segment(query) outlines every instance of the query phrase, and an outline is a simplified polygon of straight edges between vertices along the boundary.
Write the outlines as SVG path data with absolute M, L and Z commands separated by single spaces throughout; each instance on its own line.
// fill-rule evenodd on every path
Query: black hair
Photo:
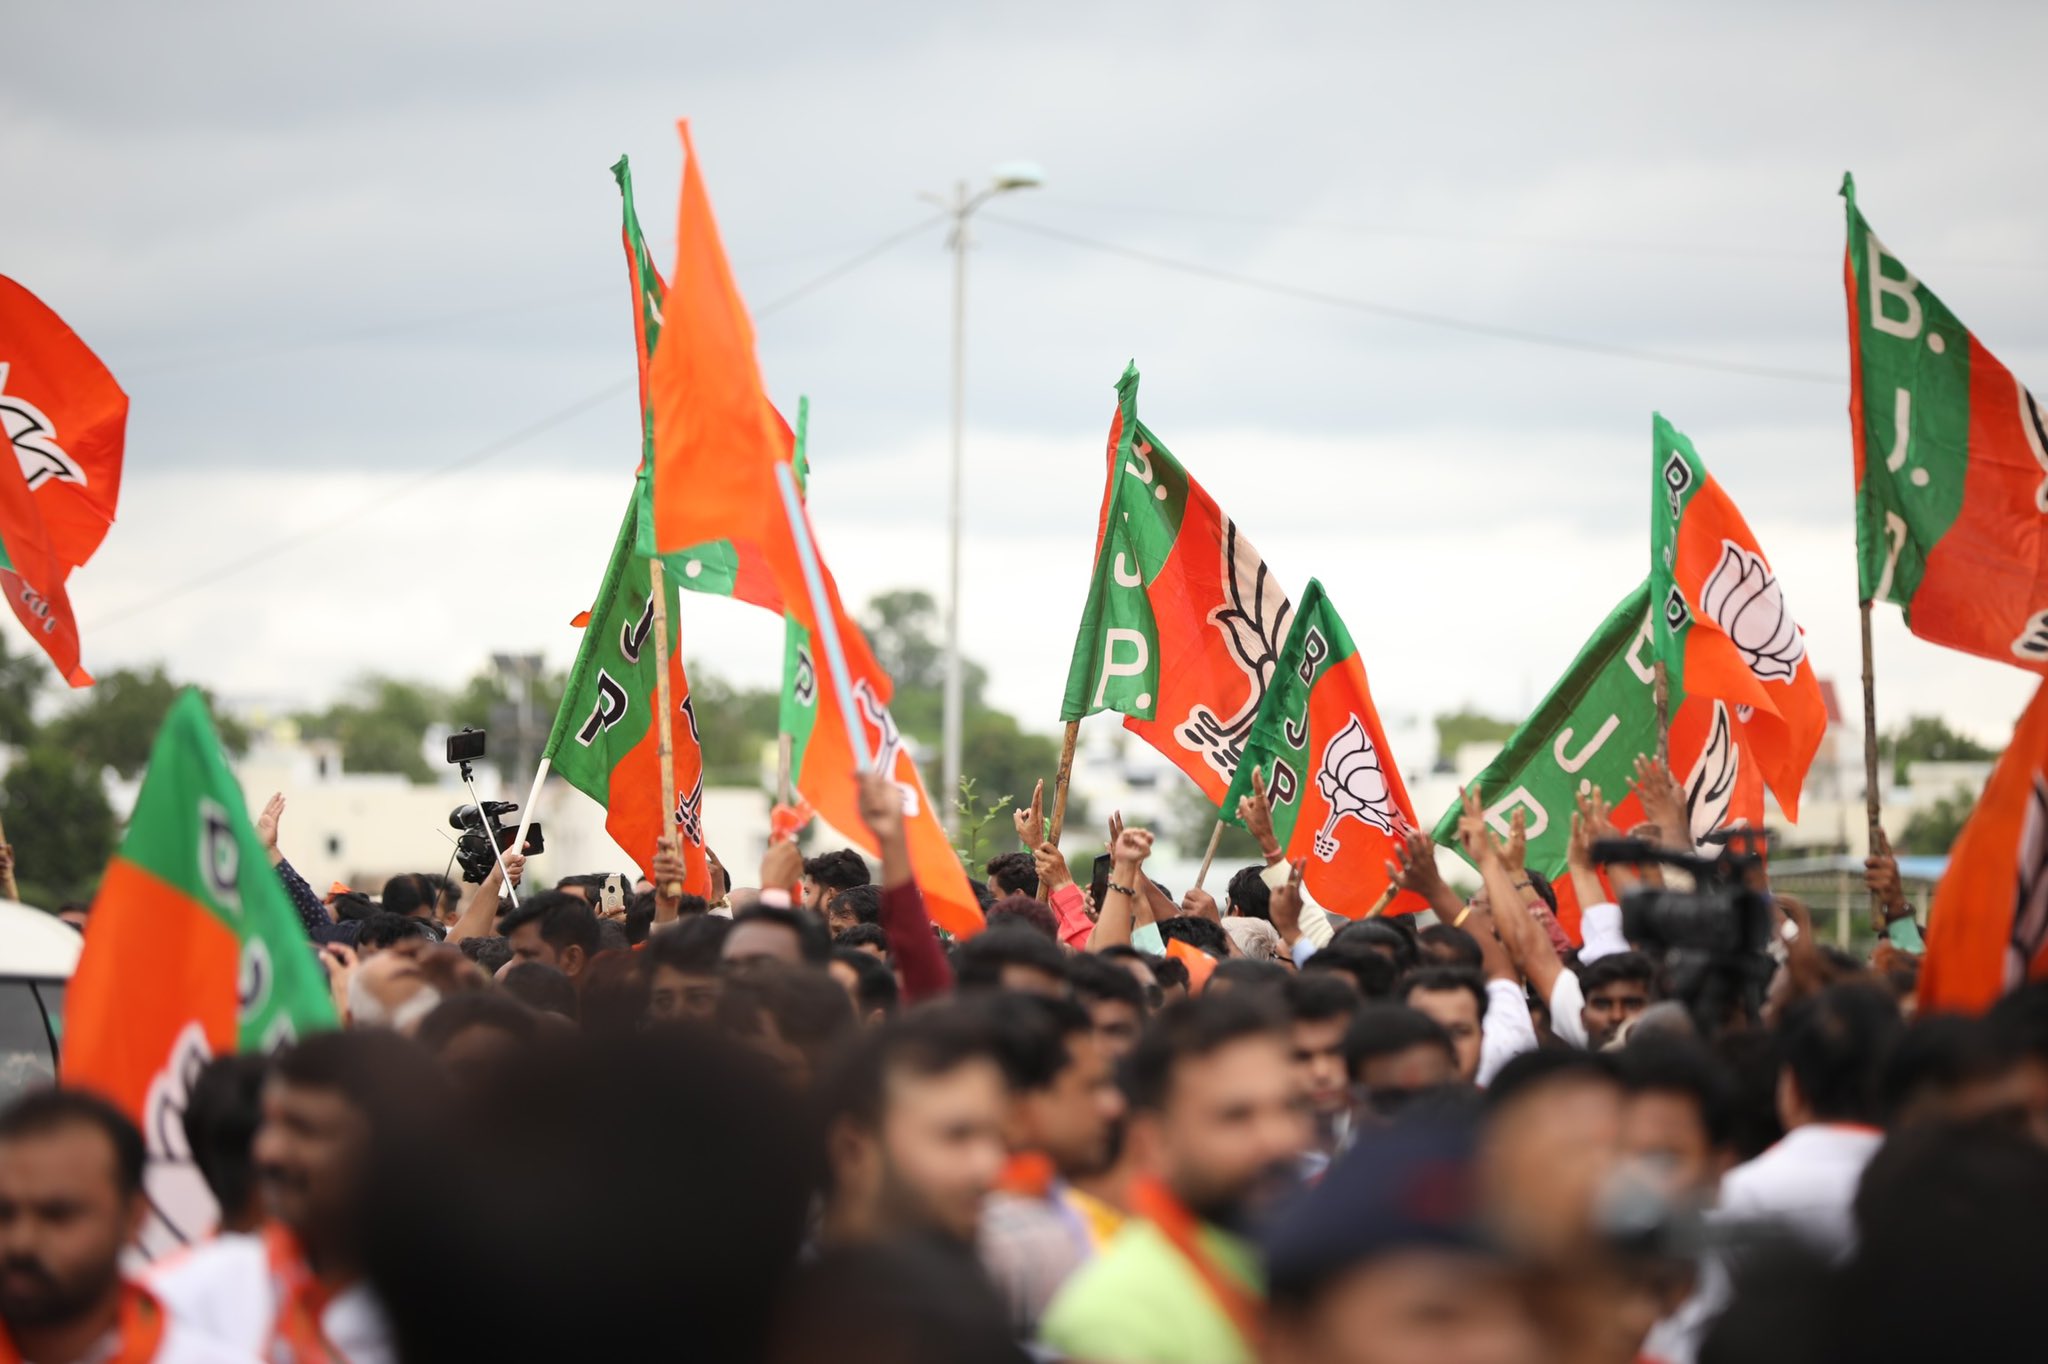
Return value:
M 845 966 L 855 974 L 859 1008 L 864 1016 L 878 1009 L 887 1014 L 895 1012 L 899 1002 L 900 988 L 893 972 L 885 963 L 870 953 L 842 943 L 832 953 L 832 961 Z
M 836 958 L 837 949 L 873 946 L 882 948 L 885 955 L 890 953 L 890 945 L 886 931 L 877 923 L 859 922 L 842 931 L 833 938 Z
M 2048 981 L 2037 981 L 2022 985 L 2001 997 L 1992 1006 L 1987 1016 L 1993 1026 L 2030 1054 L 2048 1060 Z
M 1356 1011 L 1347 1030 L 1343 1046 L 1348 1075 L 1354 1083 L 1359 1082 L 1366 1063 L 1383 1056 L 1393 1055 L 1423 1046 L 1437 1047 L 1455 1064 L 1456 1056 L 1455 1045 L 1446 1030 L 1432 1018 L 1409 1006 L 1382 1002 L 1369 1002 Z
M 948 998 L 922 1003 L 865 1032 L 825 1072 L 816 1088 L 819 1112 L 827 1123 L 845 1119 L 871 1131 L 880 1125 L 889 1075 L 899 1072 L 926 1078 L 948 1074 L 971 1062 L 983 1059 L 1000 1067 L 986 1014 L 956 999 Z
M 870 884 L 872 876 L 865 860 L 857 851 L 843 848 L 829 851 L 804 859 L 803 868 L 804 877 L 814 884 L 836 891 L 840 891 Z
M 401 873 L 386 880 L 379 900 L 384 911 L 400 915 L 409 916 L 421 913 L 432 915 L 439 909 L 440 888 L 429 875 L 421 873 Z
M 1170 1003 L 1157 1014 L 1126 1059 L 1128 1090 L 1133 1107 L 1159 1113 L 1169 1100 L 1176 1067 L 1184 1061 L 1208 1056 L 1229 1045 L 1259 1036 L 1286 1038 L 1287 1015 L 1271 997 L 1255 991 L 1233 991 L 1218 995 L 1204 995 Z
M 1551 880 L 1543 873 L 1533 868 L 1525 868 L 1525 873 L 1538 897 L 1542 900 L 1552 915 L 1556 915 L 1558 904 L 1556 892 Z
M 1326 972 L 1309 975 L 1296 975 L 1279 968 L 1285 977 L 1282 986 L 1291 1017 L 1297 1022 L 1320 1022 L 1350 1017 L 1361 1007 L 1361 997 L 1349 981 Z
M 28 1091 L 0 1113 L 0 1144 L 24 1138 L 51 1135 L 68 1128 L 83 1126 L 97 1128 L 107 1139 L 113 1149 L 117 1190 L 124 1199 L 135 1197 L 142 1189 L 147 1152 L 142 1133 L 126 1114 L 98 1094 L 86 1090 L 45 1088 Z
M 1104 960 L 1104 954 L 1079 953 L 1067 961 L 1067 980 L 1077 1000 L 1085 1006 L 1100 1002 L 1120 1002 L 1130 1005 L 1142 1014 L 1145 1009 L 1144 987 L 1130 971 L 1110 960 Z
M 1262 990 L 1277 994 L 1285 990 L 1294 978 L 1295 974 L 1275 961 L 1233 956 L 1218 963 L 1212 971 L 1205 989 L 1214 988 L 1219 981 L 1233 989 L 1243 988 Z
M 970 877 L 969 882 L 970 888 L 975 896 L 979 908 L 986 912 L 994 905 L 996 897 L 985 881 Z
M 497 923 L 498 932 L 508 938 L 527 923 L 538 922 L 540 938 L 558 953 L 570 946 L 582 947 L 586 957 L 595 955 L 600 946 L 600 933 L 595 911 L 589 903 L 569 893 L 557 890 L 537 893 L 502 916 Z
M 1220 961 L 1232 955 L 1229 936 L 1219 923 L 1202 917 L 1182 915 L 1167 919 L 1157 925 L 1161 936 L 1168 941 L 1180 941 L 1203 951 Z
M 1232 875 L 1226 887 L 1226 904 L 1242 917 L 1254 918 L 1270 922 L 1270 888 L 1263 878 L 1265 866 L 1247 866 Z
M 338 1093 L 349 1105 L 367 1115 L 373 1128 L 395 1125 L 410 1125 L 422 1117 L 421 1107 L 444 1089 L 442 1073 L 416 1041 L 385 1029 L 312 1032 L 276 1055 L 273 1063 L 272 1082 Z
M 827 898 L 827 908 L 849 913 L 862 925 L 879 925 L 881 909 L 881 889 L 871 884 L 863 884 L 844 889 Z
M 811 964 L 821 964 L 829 959 L 831 947 L 829 932 L 822 918 L 811 912 L 778 906 L 756 905 L 735 915 L 731 922 L 735 929 L 745 924 L 757 922 L 767 923 L 788 929 L 797 937 L 801 960 Z
M 1579 979 L 1583 994 L 1590 996 L 1595 990 L 1619 983 L 1638 983 L 1653 991 L 1656 978 L 1655 964 L 1644 954 L 1633 950 L 1601 957 L 1579 969 Z
M 512 953 L 509 943 L 502 935 L 474 936 L 462 939 L 456 945 L 468 959 L 476 964 L 487 977 L 494 978 L 499 969 L 512 959 Z
M 986 914 L 986 925 L 991 928 L 1008 926 L 1026 928 L 1056 943 L 1058 939 L 1057 922 L 1049 906 L 1044 902 L 1020 893 L 1011 893 L 996 901 Z
M 1035 898 L 1039 895 L 1040 884 L 1033 856 L 1023 852 L 1008 852 L 989 859 L 985 869 L 992 887 L 999 886 L 1006 893 Z
M 1878 1081 L 1879 1069 L 1901 1027 L 1897 1004 L 1886 991 L 1865 982 L 1838 983 L 1786 1010 L 1779 1029 L 1781 1064 L 1791 1075 L 1804 1102 L 1818 1121 L 1875 1123 L 1882 1117 Z
M 1761 1029 L 1725 1031 L 1710 1041 L 1711 1051 L 1731 1080 L 1733 1100 L 1732 1144 L 1737 1161 L 1755 1159 L 1785 1135 L 1777 1105 L 1778 1048 L 1775 1036 Z
M 1309 957 L 1302 967 L 1303 973 L 1341 972 L 1350 978 L 1363 999 L 1374 1000 L 1386 999 L 1393 993 L 1400 968 L 1386 954 L 1356 941 L 1338 943 L 1334 941 Z
M 624 928 L 629 945 L 636 946 L 644 942 L 650 933 L 657 908 L 655 891 L 629 893 L 624 904 Z M 686 904 L 679 906 L 679 914 L 702 913 L 708 907 L 700 896 L 683 896 L 684 901 L 695 901 L 694 905 Z
M 1398 1002 L 1406 1004 L 1416 991 L 1443 992 L 1463 990 L 1473 994 L 1476 1003 L 1477 1017 L 1482 1023 L 1487 1012 L 1488 998 L 1486 984 L 1480 973 L 1466 968 L 1432 966 L 1418 968 L 1407 973 L 1398 981 L 1393 995 Z
M 539 1032 L 536 1014 L 507 991 L 475 990 L 449 996 L 422 1019 L 417 1030 L 416 1041 L 429 1052 L 436 1055 L 458 1034 L 472 1027 L 488 1027 L 506 1033 L 522 1045 L 532 1044 Z
M 207 1061 L 190 1084 L 181 1125 L 194 1162 L 226 1219 L 236 1216 L 248 1207 L 256 1186 L 252 1147 L 261 1118 L 262 1091 L 270 1072 L 269 1059 L 261 1053 L 230 1053 Z
M 958 1361 L 1012 1361 L 1026 1358 L 1016 1343 L 1004 1304 L 977 1259 L 933 1238 L 895 1238 L 886 1241 L 827 1246 L 796 1268 L 775 1311 L 773 1343 L 765 1358 L 772 1364 L 796 1364 L 829 1359 L 861 1364 L 954 1364 Z
M 1330 945 L 1357 943 L 1390 954 L 1399 972 L 1407 972 L 1417 967 L 1419 956 L 1416 940 L 1388 922 L 1375 919 L 1361 919 L 1345 924 L 1333 935 Z
M 705 914 L 664 928 L 651 934 L 644 951 L 650 967 L 666 966 L 684 974 L 706 976 L 717 975 L 723 944 L 733 927 L 734 920 L 720 915 Z
M 973 1006 L 985 1011 L 998 1056 L 1010 1088 L 1019 1094 L 1049 1089 L 1074 1060 L 1068 1039 L 1092 1032 L 1092 1021 L 1084 1008 L 1070 999 L 1013 993 L 994 993 L 974 999 Z
M 364 892 L 353 890 L 345 890 L 335 895 L 327 907 L 333 918 L 338 922 L 353 922 L 366 920 L 379 911 L 375 901 Z
M 1003 969 L 1009 966 L 1022 966 L 1037 970 L 1058 981 L 1065 978 L 1066 959 L 1056 943 L 1032 930 L 1020 927 L 994 927 L 983 931 L 955 946 L 953 963 L 958 987 L 963 990 L 979 988 L 1000 989 Z
M 1608 1053 L 1585 1052 L 1570 1048 L 1555 1047 L 1524 1052 L 1511 1059 L 1494 1075 L 1485 1092 L 1486 1109 L 1496 1113 L 1513 1099 L 1558 1081 L 1568 1079 L 1589 1080 L 1609 1085 L 1618 1085 L 1614 1062 Z
M 1718 1149 L 1731 1146 L 1736 1133 L 1736 1102 L 1734 1081 L 1724 1065 L 1696 1039 L 1666 1033 L 1648 1032 L 1633 1037 L 1613 1059 L 1615 1072 L 1629 1094 L 1675 1094 L 1690 1099 L 1695 1105 L 1710 1146 Z
M 763 1012 L 772 1018 L 779 1036 L 816 1062 L 831 1045 L 854 1029 L 856 1023 L 852 1004 L 843 988 L 823 970 L 771 961 L 758 963 L 743 975 L 726 979 L 720 991 L 715 1016 L 718 1027 L 736 1037 L 749 1037 L 758 1034 Z
M 1475 937 L 1464 929 L 1451 924 L 1437 923 L 1422 929 L 1418 936 L 1419 944 L 1434 949 L 1451 960 L 1439 964 L 1460 966 L 1475 970 L 1482 970 L 1484 962 L 1483 950 Z
M 1917 1100 L 1929 1094 L 1945 1094 L 1972 1082 L 1991 1079 L 2010 1071 L 2023 1053 L 2012 1036 L 1985 1018 L 1957 1015 L 1936 1015 L 1918 1019 L 1899 1033 L 1879 1071 L 1879 1100 L 1887 1123 L 1896 1123 Z
M 584 873 L 565 876 L 558 880 L 554 889 L 567 893 L 571 887 L 590 891 L 594 900 L 608 878 L 606 873 Z
M 1186 989 L 1192 989 L 1192 977 L 1185 964 L 1176 957 L 1141 953 L 1152 970 L 1155 978 L 1162 990 L 1177 986 Z
M 506 970 L 500 983 L 503 990 L 536 1012 L 557 1014 L 573 1021 L 578 1017 L 578 1000 L 574 984 L 561 969 L 535 961 L 520 961 Z
M 380 910 L 362 921 L 354 944 L 360 950 L 387 948 L 411 939 L 433 940 L 433 933 L 423 920 L 412 916 L 386 912 Z

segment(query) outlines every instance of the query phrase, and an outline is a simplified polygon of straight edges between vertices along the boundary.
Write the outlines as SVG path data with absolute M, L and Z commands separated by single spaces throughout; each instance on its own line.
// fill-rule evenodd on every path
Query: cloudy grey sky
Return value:
M 1113 381 L 1133 356 L 1146 374 L 1141 412 L 1297 588 L 1318 574 L 1364 646 L 1383 710 L 1422 713 L 1464 702 L 1519 715 L 1646 567 L 1649 412 L 1659 408 L 1690 433 L 1772 553 L 1821 669 L 1849 684 L 1857 667 L 1838 179 L 1850 167 L 1885 239 L 2023 377 L 2048 371 L 2048 183 L 2038 175 L 2047 9 L 2015 4 L 912 4 L 356 3 L 338 7 L 239 3 L 11 5 L 0 22 L 10 72 L 0 91 L 1 265 L 67 316 L 133 396 L 121 524 L 72 587 L 93 666 L 158 659 L 233 696 L 316 701 L 366 667 L 457 680 L 497 648 L 573 654 L 568 620 L 593 590 L 638 453 L 632 398 L 620 392 L 456 472 L 433 476 L 630 377 L 632 357 L 610 161 L 629 151 L 658 258 L 672 250 L 678 115 L 691 116 L 728 247 L 760 322 L 763 366 L 778 402 L 813 398 L 814 512 L 848 595 L 943 582 L 949 269 L 937 225 L 794 302 L 775 302 L 933 211 L 917 197 L 1021 156 L 1046 167 L 1045 188 L 992 205 L 972 259 L 967 646 L 994 666 L 995 700 L 1050 729 L 1085 583 Z M 1887 612 L 1878 635 L 1882 717 L 1936 710 L 1987 738 L 2003 738 L 2031 680 L 1912 640 Z M 681 627 L 689 654 L 742 681 L 773 679 L 780 629 L 744 607 L 690 598 Z M 1699 362 L 1667 363 L 1418 324 L 1346 300 Z

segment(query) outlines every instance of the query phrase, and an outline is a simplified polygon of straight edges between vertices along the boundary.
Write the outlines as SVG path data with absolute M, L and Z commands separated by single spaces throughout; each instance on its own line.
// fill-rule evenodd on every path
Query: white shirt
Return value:
M 280 1307 L 264 1240 L 256 1236 L 224 1237 L 151 1270 L 144 1279 L 175 1323 L 245 1357 L 267 1358 Z M 366 1285 L 357 1283 L 335 1295 L 322 1313 L 320 1327 L 327 1340 L 348 1364 L 396 1364 L 396 1352 L 381 1308 Z
M 1524 989 L 1520 981 L 1496 978 L 1486 981 L 1487 1007 L 1481 1024 L 1482 1040 L 1476 1084 L 1484 1088 L 1513 1057 L 1537 1049 L 1538 1041 Z
M 1865 1168 L 1885 1138 L 1881 1132 L 1858 1125 L 1816 1123 L 1797 1128 L 1764 1153 L 1726 1174 L 1721 1185 L 1720 1219 L 1774 1223 L 1814 1249 L 1840 1259 L 1854 1249 L 1853 1202 Z
M 1584 996 L 1580 980 L 1575 972 L 1567 968 L 1562 970 L 1552 988 L 1549 999 L 1552 1033 L 1570 1046 L 1583 1050 L 1590 1046 L 1590 1039 L 1583 1022 Z

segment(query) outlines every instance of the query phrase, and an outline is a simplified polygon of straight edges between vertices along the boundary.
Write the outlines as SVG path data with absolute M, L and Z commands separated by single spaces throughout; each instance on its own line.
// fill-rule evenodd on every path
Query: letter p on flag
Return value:
M 1093 704 L 1099 709 L 1106 705 L 1106 692 L 1112 677 L 1144 676 L 1150 667 L 1150 651 L 1147 639 L 1141 631 L 1123 628 L 1110 628 L 1105 631 L 1103 663 Z M 1131 645 L 1132 655 L 1128 661 L 1118 663 L 1117 652 L 1119 643 Z M 1142 695 L 1134 699 L 1139 711 L 1150 711 L 1152 698 Z

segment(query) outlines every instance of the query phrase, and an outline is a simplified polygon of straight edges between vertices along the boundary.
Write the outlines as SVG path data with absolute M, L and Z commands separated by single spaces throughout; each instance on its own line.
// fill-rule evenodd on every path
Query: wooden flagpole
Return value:
M 669 672 L 670 642 L 663 565 L 659 556 L 651 556 L 649 562 L 653 610 L 653 631 L 657 677 L 657 748 L 662 803 L 661 826 L 665 831 L 657 846 L 664 850 L 674 849 L 677 794 L 673 765 L 672 691 Z M 673 899 L 682 894 L 682 882 L 672 881 L 661 888 L 663 896 Z
M 1056 776 L 1053 808 L 1047 838 L 1053 845 L 1058 845 L 1063 829 L 1071 770 L 1078 738 L 1079 720 L 1067 722 Z
M 1670 731 L 1670 693 L 1667 663 L 1661 658 L 1654 663 L 1654 697 L 1658 763 L 1668 770 L 1670 765 L 1669 735 Z
M 1220 843 L 1225 827 L 1224 821 L 1219 818 L 1212 831 L 1194 886 L 1198 890 L 1203 888 Z
M 1884 838 L 1881 822 L 1879 776 L 1879 745 L 1874 693 L 1874 658 L 1872 636 L 1872 602 L 1866 598 L 1860 602 L 1860 622 L 1862 665 L 1862 695 L 1864 718 L 1864 752 L 1868 855 L 1875 855 L 1882 846 Z M 1872 893 L 1872 919 L 1882 933 L 1882 908 L 1878 897 Z
M 1391 882 L 1363 917 L 1369 919 L 1377 917 L 1381 914 L 1391 905 L 1399 890 L 1399 886 Z
M 787 732 L 778 734 L 778 762 L 777 795 L 778 804 L 786 807 L 792 805 L 793 749 L 793 736 Z

